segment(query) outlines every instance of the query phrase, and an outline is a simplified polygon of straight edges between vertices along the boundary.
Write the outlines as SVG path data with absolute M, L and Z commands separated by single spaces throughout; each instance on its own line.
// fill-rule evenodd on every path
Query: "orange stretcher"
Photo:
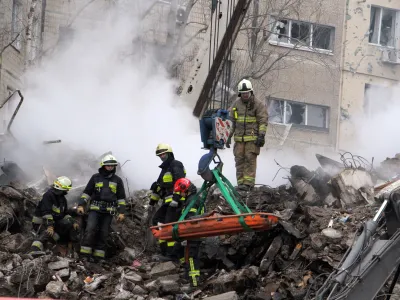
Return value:
M 222 235 L 227 234 L 234 234 L 249 231 L 262 231 L 269 230 L 278 224 L 278 218 L 276 215 L 267 213 L 249 213 L 233 215 L 218 215 L 214 212 L 206 217 L 193 219 L 170 223 L 159 226 L 154 226 L 150 227 L 154 236 L 158 239 L 169 241 L 177 240 L 173 237 L 178 237 L 183 240 Z M 174 235 L 174 226 L 177 225 L 177 229 Z

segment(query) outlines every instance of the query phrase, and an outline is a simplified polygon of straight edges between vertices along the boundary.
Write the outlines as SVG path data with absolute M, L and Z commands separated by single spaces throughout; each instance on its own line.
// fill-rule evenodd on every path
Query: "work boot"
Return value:
M 252 188 L 252 186 L 245 184 L 240 184 L 237 188 L 238 190 L 247 192 L 251 190 Z

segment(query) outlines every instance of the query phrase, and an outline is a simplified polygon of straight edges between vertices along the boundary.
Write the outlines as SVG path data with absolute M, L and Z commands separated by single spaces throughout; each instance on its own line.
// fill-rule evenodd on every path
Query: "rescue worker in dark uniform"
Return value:
M 67 176 L 61 176 L 54 181 L 53 186 L 44 193 L 41 200 L 35 210 L 32 222 L 33 228 L 40 236 L 33 242 L 29 254 L 36 255 L 44 254 L 44 248 L 48 242 L 58 242 L 61 238 L 65 238 L 70 242 L 78 242 L 79 231 L 78 233 L 79 224 L 69 215 L 67 215 L 67 201 L 65 196 L 72 187 L 72 182 Z
M 177 255 L 179 253 L 181 257 L 181 261 L 185 267 L 186 275 L 189 280 L 192 287 L 197 287 L 199 283 L 200 272 L 199 265 L 199 248 L 202 240 L 196 239 L 191 239 L 191 240 L 180 243 L 175 247 Z M 186 206 L 189 205 L 192 201 L 196 201 L 185 217 L 185 220 L 192 218 L 197 215 L 198 206 L 198 202 L 195 198 L 197 193 L 197 189 L 195 185 L 191 183 L 190 179 L 182 178 L 177 180 L 174 186 L 174 194 L 173 196 L 174 200 L 179 202 L 181 207 L 180 214 L 184 211 Z M 181 246 L 185 246 L 184 250 Z
M 154 215 L 152 222 L 153 226 L 160 225 L 166 223 L 175 222 L 179 217 L 179 203 L 173 200 L 173 189 L 174 185 L 177 180 L 186 176 L 186 172 L 182 163 L 175 159 L 172 149 L 170 145 L 161 143 L 156 147 L 156 154 L 164 162 L 160 165 L 161 171 L 157 181 L 152 184 L 150 189 L 152 192 L 150 199 L 149 205 L 154 206 L 160 199 L 164 202 Z M 174 242 L 167 242 L 163 240 L 159 240 L 160 249 L 163 256 L 172 257 L 174 250 Z
M 114 215 L 117 215 L 117 221 L 124 221 L 124 216 L 126 204 L 125 200 L 126 196 L 123 182 L 121 178 L 115 174 L 118 163 L 116 159 L 113 155 L 105 155 L 100 164 L 99 173 L 93 175 L 89 181 L 79 201 L 77 210 L 79 214 L 84 214 L 85 210 L 84 206 L 88 205 L 88 217 L 85 232 L 81 244 L 80 253 L 85 257 L 90 257 L 92 254 L 94 259 L 105 259 L 106 243 L 109 233 L 110 226 Z

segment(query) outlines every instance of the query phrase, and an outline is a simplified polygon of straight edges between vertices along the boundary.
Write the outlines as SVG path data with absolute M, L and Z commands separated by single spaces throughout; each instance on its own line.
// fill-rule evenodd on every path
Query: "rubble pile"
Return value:
M 331 177 L 320 171 L 311 172 L 300 166 L 292 166 L 291 186 L 282 186 L 275 188 L 264 186 L 256 187 L 252 192 L 243 195 L 242 200 L 254 211 L 274 213 L 279 217 L 279 224 L 274 229 L 264 232 L 248 232 L 235 235 L 225 235 L 203 239 L 200 251 L 201 285 L 196 289 L 191 289 L 178 262 L 159 262 L 153 259 L 156 248 L 149 237 L 147 207 L 148 190 L 135 191 L 128 200 L 126 218 L 123 224 L 113 223 L 109 246 L 109 259 L 99 263 L 81 262 L 76 252 L 63 245 L 57 245 L 47 251 L 45 256 L 34 258 L 27 254 L 34 236 L 31 226 L 32 213 L 41 196 L 36 189 L 13 183 L 0 187 L 0 295 L 19 297 L 45 297 L 65 299 L 179 299 L 207 298 L 213 300 L 259 299 L 311 299 L 326 278 L 338 265 L 363 222 L 373 217 L 379 204 L 374 202 L 371 176 L 364 170 L 345 169 Z M 207 201 L 207 211 L 214 210 L 221 214 L 233 213 L 215 188 L 209 195 Z M 71 205 L 79 193 L 69 195 Z

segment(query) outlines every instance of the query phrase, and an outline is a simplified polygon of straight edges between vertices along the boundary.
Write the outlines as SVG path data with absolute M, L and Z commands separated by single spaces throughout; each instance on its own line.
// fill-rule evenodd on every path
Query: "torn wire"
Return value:
M 340 153 L 340 159 L 345 167 L 346 168 L 359 169 L 363 169 L 368 171 L 371 172 L 373 168 L 373 163 L 374 159 L 372 157 L 372 161 L 370 164 L 368 160 L 361 156 L 352 154 L 351 152 Z

